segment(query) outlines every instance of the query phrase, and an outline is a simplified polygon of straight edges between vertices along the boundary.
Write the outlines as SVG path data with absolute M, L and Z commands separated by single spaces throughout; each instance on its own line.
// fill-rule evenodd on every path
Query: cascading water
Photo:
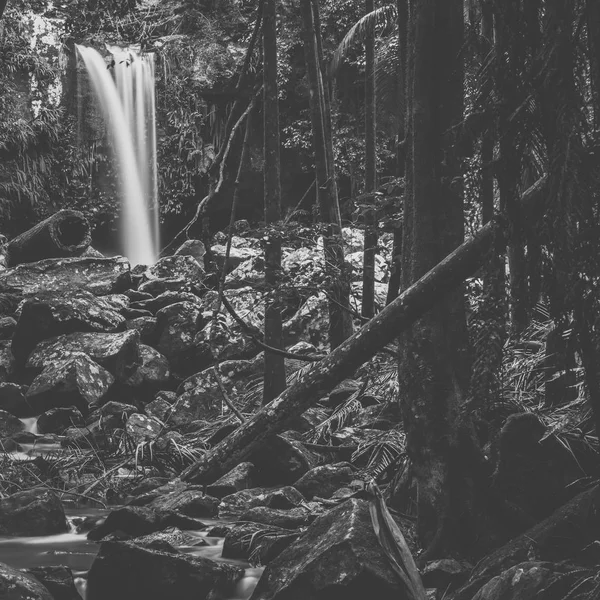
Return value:
M 113 47 L 109 49 L 113 55 L 115 76 L 113 80 L 102 56 L 94 49 L 78 45 L 77 50 L 83 60 L 95 93 L 98 98 L 112 137 L 122 199 L 122 220 L 121 229 L 122 251 L 132 264 L 152 264 L 157 261 L 159 246 L 158 221 L 158 194 L 157 189 L 154 54 L 141 54 L 136 48 L 121 49 Z

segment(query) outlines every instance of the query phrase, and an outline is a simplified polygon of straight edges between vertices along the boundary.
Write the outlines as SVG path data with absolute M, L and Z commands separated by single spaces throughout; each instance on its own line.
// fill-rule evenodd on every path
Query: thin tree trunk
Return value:
M 361 313 L 363 317 L 371 318 L 374 314 L 375 286 L 375 264 L 378 240 L 376 204 L 375 192 L 377 188 L 376 153 L 376 101 L 375 78 L 375 37 L 372 32 L 365 40 L 365 165 L 365 192 L 368 196 L 367 201 L 369 205 L 364 215 L 365 221 L 363 259 L 362 300 Z M 374 0 L 365 0 L 365 14 L 371 13 L 374 9 Z
M 4 12 L 8 2 L 8 0 L 0 0 L 0 18 L 2 18 Z
M 325 266 L 331 298 L 329 302 L 329 342 L 332 349 L 344 341 L 352 333 L 352 323 L 349 311 L 349 281 L 347 275 L 342 244 L 341 221 L 333 157 L 333 146 L 331 136 L 331 121 L 328 96 L 323 82 L 319 48 L 320 30 L 315 29 L 315 10 L 310 0 L 302 0 L 300 4 L 302 12 L 305 55 L 306 61 L 314 152 L 318 203 L 321 222 L 326 225 L 324 241 Z
M 597 129 L 600 125 L 600 3 L 596 0 L 587 0 L 586 4 L 587 16 L 588 49 L 590 65 L 590 75 L 593 99 L 594 122 Z
M 454 289 L 480 268 L 488 250 L 498 234 L 494 225 L 489 223 L 422 277 L 357 332 L 312 368 L 309 372 L 203 456 L 201 460 L 187 468 L 181 475 L 181 480 L 202 483 L 211 483 L 245 459 L 273 434 L 284 431 L 289 423 L 345 378 L 353 374 L 355 370 L 384 346 L 394 340 L 399 333 L 407 330 L 443 298 L 448 291 Z M 545 177 L 524 193 L 523 202 L 528 206 L 528 215 L 531 219 L 540 211 L 538 205 L 545 188 Z
M 407 53 L 408 19 L 408 0 L 397 0 L 397 17 L 399 66 L 398 81 L 400 102 L 398 144 L 397 153 L 398 177 L 405 175 L 406 148 L 407 144 L 406 133 L 407 79 L 406 75 Z M 402 224 L 398 224 L 394 229 L 392 255 L 390 269 L 390 277 L 386 302 L 387 305 L 397 297 L 401 282 L 401 259 L 403 239 L 403 231 Z
M 281 219 L 280 149 L 279 114 L 277 76 L 276 0 L 265 0 L 263 10 L 263 84 L 264 88 L 263 103 L 264 147 L 264 187 L 265 221 L 267 226 L 277 224 Z M 270 231 L 265 248 L 265 278 L 267 289 L 265 312 L 265 344 L 282 350 L 282 327 L 281 304 L 279 298 L 279 285 L 281 273 L 281 261 L 282 255 L 280 234 Z M 276 353 L 264 352 L 264 377 L 263 404 L 267 404 L 285 389 L 286 382 L 284 358 Z

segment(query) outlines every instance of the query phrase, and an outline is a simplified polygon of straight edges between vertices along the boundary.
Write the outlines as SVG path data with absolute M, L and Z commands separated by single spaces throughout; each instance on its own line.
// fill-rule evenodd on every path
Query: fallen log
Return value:
M 27 263 L 49 258 L 59 258 L 79 256 L 91 245 L 91 235 L 89 223 L 83 214 L 77 211 L 65 209 L 58 212 L 16 237 L 7 244 L 6 254 L 7 266 L 11 267 L 23 263 Z
M 244 461 L 272 435 L 285 430 L 287 424 L 301 414 L 342 380 L 354 374 L 355 370 L 432 308 L 445 294 L 462 283 L 467 277 L 475 273 L 485 262 L 492 245 L 503 232 L 495 223 L 489 222 L 473 237 L 466 241 L 416 282 L 349 338 L 318 363 L 300 379 L 234 431 L 199 460 L 182 472 L 181 479 L 189 482 L 205 484 L 211 483 L 240 463 Z M 543 177 L 527 190 L 522 197 L 523 214 L 529 218 L 535 213 L 547 179 Z

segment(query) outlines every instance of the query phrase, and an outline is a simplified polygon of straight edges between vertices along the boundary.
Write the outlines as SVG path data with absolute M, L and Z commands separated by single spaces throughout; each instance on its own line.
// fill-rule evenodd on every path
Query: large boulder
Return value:
M 168 510 L 161 510 L 146 506 L 126 506 L 112 511 L 108 516 L 105 521 L 94 528 L 88 534 L 88 539 L 97 541 L 112 533 L 118 532 L 127 536 L 134 537 L 144 536 L 171 527 L 176 527 L 180 529 L 202 529 L 203 525 L 199 520 Z
M 291 484 L 317 465 L 317 458 L 303 446 L 301 442 L 288 438 L 283 435 L 274 435 L 259 448 L 253 452 L 248 458 L 258 469 L 260 478 L 264 485 Z
M 195 343 L 195 334 L 201 321 L 202 316 L 198 306 L 189 302 L 179 302 L 165 307 L 157 312 L 157 344 L 156 348 L 168 359 L 170 364 L 175 371 L 183 375 L 188 375 L 196 369 L 198 364 L 202 364 L 202 360 L 206 351 Z
M 192 256 L 188 254 L 181 254 L 162 258 L 156 263 L 145 270 L 142 276 L 141 283 L 161 279 L 176 280 L 181 283 L 181 287 L 198 286 L 202 283 L 204 276 L 204 270 L 202 265 Z
M 276 509 L 291 509 L 302 505 L 306 501 L 302 494 L 294 488 L 290 486 L 285 486 L 278 489 L 266 488 L 256 488 L 241 490 L 222 498 L 219 508 L 219 513 L 221 517 L 238 517 L 250 508 L 264 506 Z
M 13 568 L 3 563 L 0 563 L 0 597 L 4 600 L 54 600 L 48 589 L 33 576 Z
M 149 442 L 158 438 L 164 429 L 164 424 L 156 418 L 136 413 L 130 416 L 125 425 L 125 430 L 130 440 L 135 445 L 145 442 Z
M 220 498 L 236 493 L 238 491 L 255 487 L 256 483 L 256 468 L 251 462 L 243 462 L 224 475 L 218 480 L 207 487 L 207 492 L 213 496 Z
M 21 420 L 12 414 L 2 410 L 0 410 L 0 439 L 9 437 L 24 430 L 24 426 Z
M 77 290 L 73 292 L 43 294 L 28 299 L 23 303 L 11 346 L 13 354 L 19 363 L 24 363 L 31 352 L 40 341 L 60 335 L 78 332 L 114 332 L 125 329 L 125 319 L 110 301 L 84 290 Z
M 51 594 L 54 600 L 82 600 L 75 585 L 72 570 L 64 566 L 49 566 L 47 567 L 35 567 L 27 570 L 26 573 L 35 577 Z
M 172 291 L 167 291 L 155 297 L 146 298 L 132 302 L 131 307 L 137 309 L 146 310 L 154 314 L 160 310 L 174 304 L 182 302 L 188 302 L 200 308 L 203 306 L 202 300 L 196 295 L 190 292 Z
M 295 540 L 299 535 L 295 532 L 270 525 L 253 522 L 239 522 L 230 527 L 226 533 L 222 553 L 223 558 L 248 560 L 252 557 L 260 559 L 260 564 L 266 565 L 277 556 Z M 254 564 L 259 561 L 253 560 Z
M 286 509 L 279 509 L 263 506 L 256 506 L 245 511 L 239 518 L 240 521 L 258 523 L 293 530 L 307 525 L 314 520 L 314 516 L 310 511 L 305 508 L 301 507 Z
M 54 408 L 40 415 L 37 421 L 38 432 L 42 434 L 49 433 L 53 433 L 60 434 L 70 427 L 82 427 L 84 424 L 83 416 L 79 410 L 73 407 L 67 408 Z
M 87 355 L 111 373 L 119 381 L 126 381 L 135 371 L 141 363 L 139 343 L 139 334 L 135 329 L 118 333 L 74 333 L 60 336 L 43 341 L 34 349 L 27 362 L 27 368 L 35 372 L 40 372 L 47 366 L 58 361 L 68 359 L 75 353 L 83 353 Z
M 0 341 L 0 383 L 8 382 L 15 370 L 15 361 L 11 349 L 11 342 L 7 340 L 5 341 Z
M 250 600 L 281 600 L 295 598 L 306 600 L 335 600 L 345 598 L 377 598 L 381 600 L 396 600 L 408 598 L 403 593 L 403 584 L 391 565 L 373 530 L 368 503 L 362 500 L 351 499 L 315 520 L 301 536 L 268 565 Z
M 46 292 L 57 292 L 61 293 L 65 290 L 83 289 L 100 296 L 115 293 L 119 293 L 131 287 L 130 265 L 126 258 L 120 257 L 113 258 L 77 258 L 47 259 L 32 263 L 24 264 L 0 272 L 0 289 L 28 296 Z
M 8 412 L 20 418 L 25 418 L 33 416 L 40 413 L 35 413 L 31 406 L 27 402 L 24 391 L 24 387 L 14 383 L 5 382 L 0 384 L 0 410 Z
M 76 407 L 83 414 L 88 414 L 90 407 L 101 403 L 114 381 L 113 376 L 105 369 L 87 355 L 81 352 L 74 352 L 68 358 L 54 362 L 47 361 L 44 369 L 33 381 L 26 394 L 27 401 L 36 415 L 54 408 Z
M 149 504 L 151 508 L 162 511 L 173 511 L 194 518 L 209 518 L 214 517 L 218 514 L 219 500 L 211 496 L 205 494 L 201 488 L 197 486 L 187 486 L 189 487 L 159 496 Z
M 143 388 L 144 391 L 154 391 L 169 381 L 170 375 L 169 363 L 165 357 L 159 352 L 150 346 L 144 344 L 140 344 L 140 353 L 141 363 L 134 372 L 125 382 L 125 385 L 136 388 Z
M 179 256 L 190 256 L 194 258 L 200 265 L 204 265 L 204 255 L 206 254 L 206 250 L 204 244 L 199 240 L 195 239 L 191 239 L 185 241 L 174 253 L 174 255 Z
M 251 247 L 241 238 L 233 235 L 231 248 L 228 258 L 226 252 L 226 245 L 218 244 L 212 246 L 211 250 L 218 270 L 221 271 L 227 257 L 227 272 L 230 272 L 243 262 L 258 256 L 261 254 L 260 250 Z
M 315 495 L 324 498 L 330 498 L 339 488 L 347 486 L 354 478 L 355 468 L 349 463 L 343 462 L 334 464 L 318 466 L 306 473 L 294 483 L 294 487 L 297 489 L 310 501 Z
M 88 575 L 87 600 L 163 600 L 170 598 L 181 600 L 207 600 L 231 596 L 237 582 L 243 575 L 243 569 L 236 566 L 220 563 L 201 557 L 180 553 L 169 548 L 159 549 L 139 545 L 134 541 L 111 541 L 103 542 Z
M 68 531 L 68 525 L 61 501 L 55 493 L 49 490 L 33 488 L 35 489 L 25 490 L 4 498 L 0 499 L 0 535 L 7 536 L 41 536 L 62 533 Z

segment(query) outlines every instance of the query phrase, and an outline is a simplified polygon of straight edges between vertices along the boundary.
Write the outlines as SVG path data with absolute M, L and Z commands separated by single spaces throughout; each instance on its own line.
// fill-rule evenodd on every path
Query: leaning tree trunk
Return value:
M 376 100 L 375 77 L 375 37 L 372 31 L 365 40 L 365 54 L 366 58 L 365 71 L 365 190 L 368 206 L 364 216 L 365 220 L 363 259 L 362 300 L 361 313 L 363 317 L 371 318 L 374 314 L 375 286 L 375 264 L 378 240 L 376 201 L 377 180 L 376 161 Z M 366 15 L 374 11 L 374 0 L 366 0 L 365 7 Z
M 277 74 L 276 0 L 265 0 L 263 11 L 263 65 L 264 97 L 263 108 L 264 140 L 264 188 L 265 220 L 267 227 L 273 226 L 281 220 L 280 149 L 279 115 Z M 282 325 L 281 304 L 279 298 L 279 288 L 282 252 L 280 235 L 276 232 L 270 231 L 265 248 L 265 280 L 267 287 L 265 314 L 265 344 L 278 349 L 282 349 Z M 263 404 L 268 403 L 285 389 L 286 381 L 284 358 L 279 354 L 264 352 L 264 377 Z
M 394 340 L 400 332 L 407 330 L 451 291 L 462 284 L 465 278 L 476 272 L 482 265 L 488 250 L 498 234 L 494 224 L 489 223 L 479 231 L 477 235 L 464 243 L 411 286 L 369 322 L 311 369 L 305 376 L 289 387 L 277 398 L 263 408 L 181 474 L 182 480 L 200 483 L 211 483 L 241 462 L 245 460 L 271 436 L 284 430 L 293 419 L 301 414 L 345 378 L 354 374 L 355 370 L 383 347 Z M 540 210 L 536 206 L 545 187 L 545 179 L 541 179 L 525 193 L 523 200 L 530 218 Z
M 91 233 L 89 223 L 83 214 L 77 211 L 65 209 L 60 211 L 21 234 L 9 242 L 7 246 L 7 266 L 14 266 L 22 263 L 33 262 L 47 258 L 57 258 L 79 256 L 89 248 L 91 241 Z

